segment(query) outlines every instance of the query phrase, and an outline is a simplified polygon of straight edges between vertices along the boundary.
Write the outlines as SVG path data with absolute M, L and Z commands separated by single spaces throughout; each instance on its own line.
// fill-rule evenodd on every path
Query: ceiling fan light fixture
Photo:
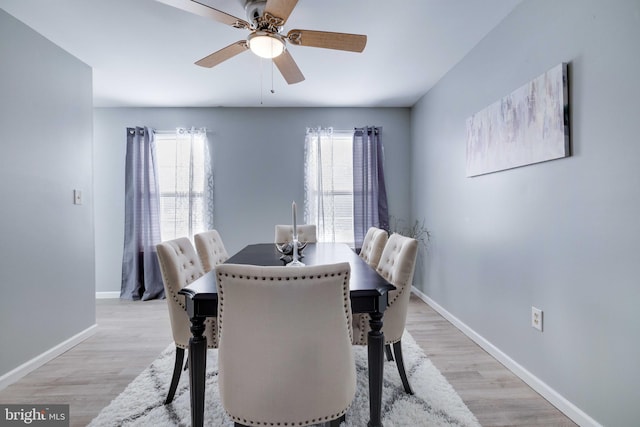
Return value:
M 260 31 L 256 31 L 248 37 L 248 41 L 251 51 L 260 57 L 270 59 L 279 56 L 283 52 L 285 47 L 284 40 L 278 35 Z

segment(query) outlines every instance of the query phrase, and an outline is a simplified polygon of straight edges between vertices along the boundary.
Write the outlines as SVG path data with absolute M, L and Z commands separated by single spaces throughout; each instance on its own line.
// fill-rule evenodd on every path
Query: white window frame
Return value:
M 336 130 L 330 129 L 308 129 L 305 145 L 305 222 L 312 224 L 316 224 L 318 241 L 339 242 L 354 246 L 353 208 L 353 131 Z M 321 148 L 318 158 L 318 143 Z M 323 169 L 318 169 L 321 164 Z
M 192 239 L 193 235 L 208 229 L 206 210 L 206 199 L 207 185 L 206 181 L 208 152 L 206 134 L 202 135 L 197 134 L 189 135 L 190 130 L 180 129 L 176 131 L 156 132 L 156 154 L 158 166 L 158 185 L 160 193 L 160 215 L 161 237 L 163 241 L 170 240 L 180 237 L 187 237 Z

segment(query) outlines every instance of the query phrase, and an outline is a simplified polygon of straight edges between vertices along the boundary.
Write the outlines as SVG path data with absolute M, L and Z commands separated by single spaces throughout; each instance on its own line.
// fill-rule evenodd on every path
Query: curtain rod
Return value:
M 205 127 L 197 128 L 194 127 L 190 128 L 178 128 L 171 130 L 155 130 L 154 132 L 157 134 L 174 134 L 177 132 L 185 133 L 198 132 L 202 131 L 203 132 L 208 132 L 208 131 Z
M 336 129 L 332 127 L 307 127 L 306 130 L 307 132 L 312 131 L 317 131 L 318 129 L 323 130 L 329 130 L 333 132 L 343 132 L 345 133 L 350 132 L 354 132 L 359 129 L 367 129 L 365 128 L 374 129 L 376 133 L 383 129 L 382 128 L 381 126 L 368 126 L 366 127 L 356 127 L 349 129 Z
M 335 132 L 345 132 L 343 133 L 349 132 L 353 132 L 355 128 L 347 129 L 338 129 L 331 127 L 307 127 L 306 130 L 307 132 L 311 131 L 324 130 Z

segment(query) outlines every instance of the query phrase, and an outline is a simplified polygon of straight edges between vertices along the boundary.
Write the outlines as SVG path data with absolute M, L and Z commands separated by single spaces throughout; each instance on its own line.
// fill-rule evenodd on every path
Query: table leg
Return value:
M 382 392 L 384 361 L 384 336 L 382 330 L 383 320 L 382 322 L 383 314 L 379 312 L 370 313 L 370 323 L 371 329 L 368 334 L 368 358 L 369 380 L 370 418 L 368 427 L 382 427 L 381 416 Z
M 192 336 L 189 342 L 189 371 L 192 427 L 203 427 L 205 391 L 206 359 L 207 342 L 206 337 L 203 335 L 205 330 L 205 317 L 191 317 L 191 328 Z

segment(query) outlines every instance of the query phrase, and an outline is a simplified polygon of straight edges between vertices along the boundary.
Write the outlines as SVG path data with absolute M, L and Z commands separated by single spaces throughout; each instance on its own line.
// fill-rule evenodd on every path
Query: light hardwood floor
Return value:
M 85 426 L 172 342 L 166 302 L 162 300 L 139 302 L 132 302 L 113 299 L 96 300 L 97 334 L 31 373 L 18 382 L 0 391 L 0 403 L 70 403 L 71 426 Z M 406 327 L 434 364 L 453 386 L 483 426 L 574 426 L 576 425 L 421 300 L 412 295 Z
M 447 379 L 483 426 L 577 426 L 573 422 L 541 396 L 424 302 L 412 294 L 407 320 L 406 328 L 433 363 Z

